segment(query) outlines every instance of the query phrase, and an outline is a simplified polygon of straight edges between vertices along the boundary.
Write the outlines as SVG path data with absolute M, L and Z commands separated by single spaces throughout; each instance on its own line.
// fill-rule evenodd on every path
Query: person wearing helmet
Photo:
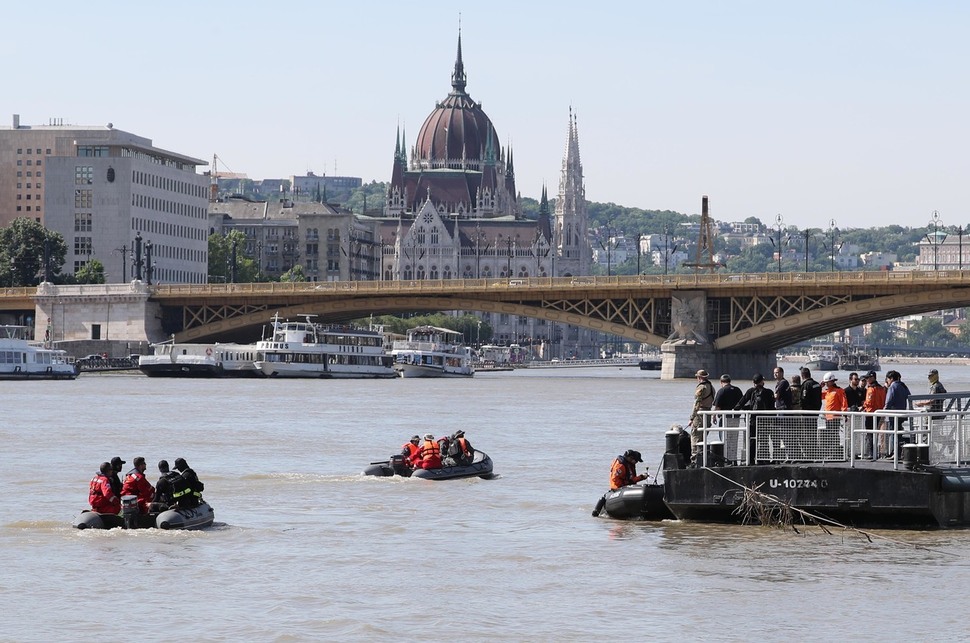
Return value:
M 119 514 L 121 510 L 121 500 L 113 491 L 110 477 L 113 471 L 111 463 L 103 462 L 89 484 L 89 502 L 93 511 L 104 514 Z
M 830 413 L 836 411 L 840 412 L 848 410 L 848 404 L 844 390 L 838 386 L 836 373 L 827 372 L 822 379 L 822 410 L 828 412 L 825 416 L 825 428 L 820 437 L 820 447 L 825 457 L 839 458 L 844 457 L 841 446 L 841 428 L 844 416 Z
M 427 433 L 425 435 L 418 454 L 418 459 L 415 463 L 415 468 L 432 469 L 442 468 L 442 464 L 440 448 L 433 434 Z
M 420 435 L 414 435 L 402 447 L 401 454 L 404 459 L 405 464 L 413 468 L 414 464 L 418 458 L 418 454 L 420 450 Z

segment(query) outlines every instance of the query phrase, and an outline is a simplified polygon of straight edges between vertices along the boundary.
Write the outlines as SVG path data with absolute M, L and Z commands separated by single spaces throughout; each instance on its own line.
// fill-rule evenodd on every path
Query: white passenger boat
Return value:
M 386 353 L 383 332 L 375 330 L 343 325 L 323 326 L 311 321 L 312 315 L 305 315 L 305 321 L 280 321 L 277 315 L 272 322 L 273 331 L 270 338 L 259 341 L 256 346 L 260 357 L 255 366 L 266 375 L 272 377 L 337 379 L 392 378 L 397 376 L 392 367 L 392 357 Z
M 150 377 L 248 377 L 261 376 L 261 372 L 256 368 L 257 350 L 255 345 L 250 345 L 227 343 L 203 344 L 179 344 L 167 342 L 153 345 L 154 353 L 150 355 L 144 355 L 139 358 L 138 369 Z
M 407 340 L 397 340 L 393 344 L 391 353 L 395 360 L 394 368 L 404 378 L 432 377 L 470 377 L 474 375 L 471 349 L 461 343 L 461 333 L 453 330 L 431 326 L 418 326 L 407 331 Z
M 29 341 L 30 334 L 28 326 L 2 325 L 0 329 L 0 379 L 6 380 L 17 379 L 76 379 L 78 372 L 75 364 L 68 363 L 66 350 L 46 348 L 41 344 Z

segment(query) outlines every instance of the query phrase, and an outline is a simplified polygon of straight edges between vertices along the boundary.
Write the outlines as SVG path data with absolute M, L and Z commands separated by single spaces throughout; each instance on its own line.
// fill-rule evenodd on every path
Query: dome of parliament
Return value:
M 481 170 L 485 162 L 497 160 L 498 138 L 492 122 L 482 109 L 465 91 L 466 80 L 461 55 L 461 42 L 459 37 L 457 58 L 452 76 L 452 90 L 444 101 L 438 104 L 422 125 L 415 143 L 413 162 L 423 169 L 436 169 L 443 168 L 473 170 Z

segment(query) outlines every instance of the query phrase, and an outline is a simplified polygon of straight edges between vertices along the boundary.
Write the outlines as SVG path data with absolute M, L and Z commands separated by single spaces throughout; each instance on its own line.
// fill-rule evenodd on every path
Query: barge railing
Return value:
M 918 465 L 965 465 L 970 453 L 970 393 L 952 395 L 942 410 L 925 407 L 900 411 L 884 410 L 873 413 L 858 411 L 706 411 L 699 414 L 703 422 L 696 460 L 704 466 L 792 462 L 815 463 L 849 463 L 850 468 L 865 460 L 880 460 L 898 468 L 902 465 L 911 467 L 914 454 Z M 913 396 L 915 403 L 922 398 L 938 398 L 944 396 Z M 906 449 L 915 449 L 910 458 L 903 457 Z

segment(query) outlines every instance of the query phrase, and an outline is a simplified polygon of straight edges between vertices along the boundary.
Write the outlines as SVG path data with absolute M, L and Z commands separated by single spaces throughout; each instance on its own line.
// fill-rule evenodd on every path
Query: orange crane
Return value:
M 235 173 L 230 171 L 218 171 L 216 163 L 222 160 L 214 153 L 211 170 L 207 173 L 210 177 L 210 201 L 215 202 L 218 197 L 218 182 L 220 178 L 227 179 L 244 179 L 248 178 L 246 174 Z M 224 170 L 228 170 L 224 162 L 222 164 Z

